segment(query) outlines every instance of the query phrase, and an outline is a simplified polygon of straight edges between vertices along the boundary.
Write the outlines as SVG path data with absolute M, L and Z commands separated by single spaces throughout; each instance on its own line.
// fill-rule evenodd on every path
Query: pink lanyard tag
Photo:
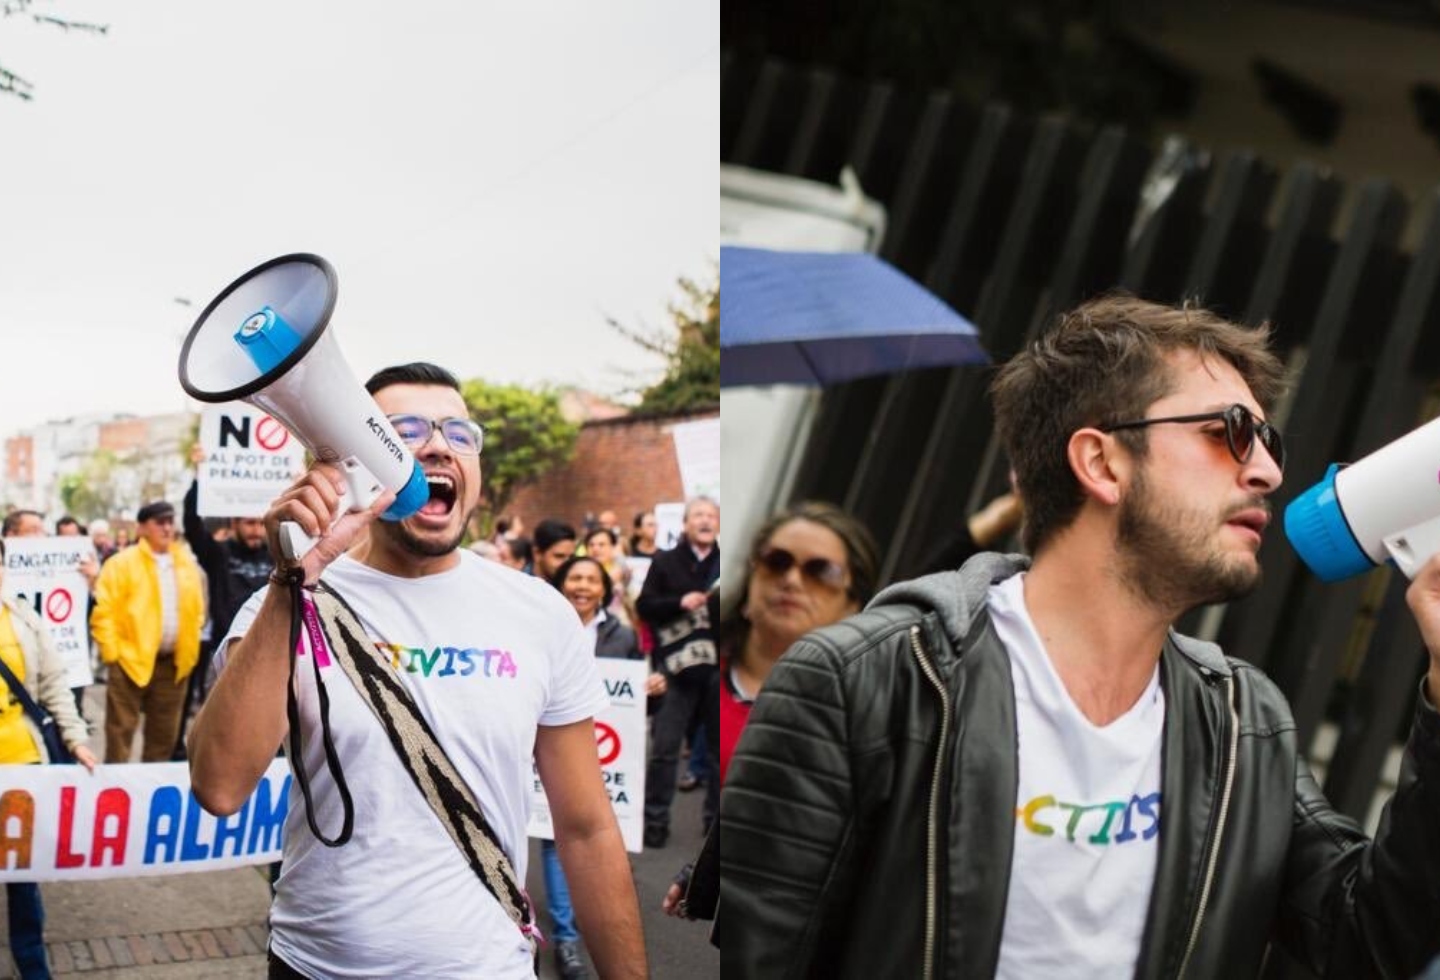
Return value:
M 313 600 L 308 592 L 302 590 L 302 618 L 309 636 L 311 648 L 316 658 L 317 665 L 321 667 L 329 667 L 331 663 L 325 638 L 320 626 Z M 304 637 L 297 641 L 296 655 L 303 654 Z

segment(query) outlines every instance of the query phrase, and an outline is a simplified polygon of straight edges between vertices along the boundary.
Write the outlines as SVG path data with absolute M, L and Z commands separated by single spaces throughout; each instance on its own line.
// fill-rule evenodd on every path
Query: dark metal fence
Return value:
M 834 183 L 848 164 L 868 195 L 887 204 L 890 220 L 881 254 L 973 319 L 995 361 L 1003 361 L 1062 309 L 1115 285 L 1160 302 L 1192 298 L 1242 323 L 1270 321 L 1295 383 L 1276 416 L 1287 436 L 1289 479 L 1273 500 L 1276 514 L 1334 461 L 1358 458 L 1433 416 L 1432 391 L 1440 369 L 1440 340 L 1434 331 L 1440 268 L 1440 198 L 1409 202 L 1384 178 L 1348 187 L 1322 168 L 1299 162 L 1285 171 L 1242 151 L 1220 159 L 1194 148 L 1170 155 L 1117 128 L 1088 128 L 1063 118 L 1026 119 L 1002 105 L 968 106 L 946 92 L 917 92 L 770 61 L 759 64 L 727 54 L 722 74 L 722 161 Z M 1228 652 L 1265 668 L 1291 698 L 1305 745 L 1328 714 L 1341 733 L 1324 784 L 1336 807 L 1364 821 L 1388 750 L 1407 723 L 1425 655 L 1403 601 L 1404 577 L 1384 570 L 1338 585 L 1322 585 L 1298 562 L 1277 523 L 1263 547 L 1264 584 L 1244 601 L 1194 614 L 1182 626 L 1218 638 Z M 884 546 L 887 578 L 910 574 L 929 545 L 1004 486 L 1004 463 L 994 444 L 984 369 L 933 369 L 840 385 L 826 392 L 793 495 L 839 501 L 868 523 Z

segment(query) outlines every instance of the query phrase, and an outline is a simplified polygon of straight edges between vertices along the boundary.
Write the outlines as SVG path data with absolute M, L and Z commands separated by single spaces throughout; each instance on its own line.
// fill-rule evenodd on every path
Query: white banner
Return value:
M 48 881 L 98 879 L 213 870 L 279 861 L 291 774 L 286 760 L 274 759 L 249 799 L 236 814 L 220 819 L 203 810 L 190 791 L 188 764 L 181 762 L 98 766 L 93 776 L 80 765 L 0 765 L 0 881 Z
M 239 402 L 205 407 L 200 418 L 199 443 L 205 452 L 205 459 L 197 467 L 197 511 L 202 516 L 258 518 L 263 516 L 270 504 L 304 469 L 305 447 L 275 418 Z
M 598 657 L 596 663 L 611 704 L 595 718 L 597 750 L 603 778 L 617 818 L 626 850 L 637 853 L 642 852 L 644 789 L 646 762 L 646 703 L 645 684 L 647 669 L 645 661 Z M 553 827 L 549 806 L 537 773 L 534 779 L 530 820 L 527 830 L 530 837 L 553 839 Z
M 682 480 L 684 496 L 687 500 L 699 496 L 708 496 L 719 502 L 721 498 L 721 421 L 719 417 L 674 425 L 671 430 Z
M 88 583 L 78 569 L 86 557 L 95 558 L 94 544 L 85 536 L 7 537 L 3 593 L 33 608 L 46 627 L 66 666 L 68 687 L 86 687 L 94 681 L 90 662 L 88 614 L 90 592 Z

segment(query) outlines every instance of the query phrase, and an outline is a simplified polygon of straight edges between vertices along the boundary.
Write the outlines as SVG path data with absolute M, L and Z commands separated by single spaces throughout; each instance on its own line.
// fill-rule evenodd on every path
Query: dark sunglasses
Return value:
M 778 577 L 784 575 L 798 564 L 802 575 L 805 579 L 828 588 L 839 590 L 845 587 L 846 571 L 842 565 L 831 560 L 817 557 L 801 562 L 789 551 L 776 546 L 757 553 L 754 559 L 755 565 Z
M 1285 462 L 1285 451 L 1282 437 L 1279 431 L 1269 423 L 1258 419 L 1244 406 L 1237 403 L 1221 411 L 1189 415 L 1129 421 L 1099 426 L 1101 431 L 1110 432 L 1122 429 L 1139 428 L 1162 423 L 1184 423 L 1210 421 L 1223 421 L 1229 450 L 1237 463 L 1246 464 L 1251 459 L 1257 437 L 1278 467 L 1283 470 Z
M 455 453 L 470 456 L 479 455 L 483 446 L 484 429 L 468 418 L 449 418 L 437 420 L 415 415 L 398 414 L 387 416 L 401 439 L 412 452 L 418 451 L 429 442 L 434 431 L 439 430 L 446 442 Z

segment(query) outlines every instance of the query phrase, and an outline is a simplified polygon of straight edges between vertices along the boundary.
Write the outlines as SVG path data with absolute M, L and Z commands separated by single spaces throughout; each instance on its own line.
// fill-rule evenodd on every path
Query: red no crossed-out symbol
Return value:
M 274 452 L 283 447 L 289 438 L 289 434 L 282 424 L 272 417 L 267 415 L 260 419 L 256 425 L 255 435 L 258 443 L 267 451 Z
M 600 765 L 608 765 L 614 762 L 620 754 L 621 744 L 619 736 L 615 729 L 607 724 L 597 721 L 595 723 L 597 746 Z
M 61 587 L 50 592 L 45 601 L 45 609 L 50 620 L 57 623 L 66 620 L 69 616 L 73 607 L 73 600 L 69 592 Z

